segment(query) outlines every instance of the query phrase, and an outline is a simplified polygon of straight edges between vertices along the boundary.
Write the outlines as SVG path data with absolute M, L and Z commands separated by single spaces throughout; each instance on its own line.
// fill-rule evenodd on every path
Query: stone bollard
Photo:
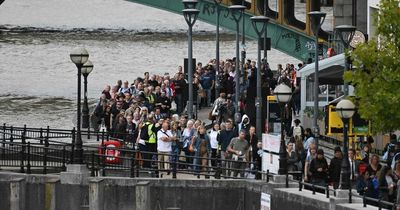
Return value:
M 25 201 L 26 196 L 25 191 L 26 193 L 26 186 L 25 179 L 23 178 L 18 178 L 10 180 L 10 210 L 22 210 L 26 209 L 25 207 L 26 199 Z
M 90 172 L 86 165 L 82 164 L 68 164 L 67 167 L 67 171 L 65 172 L 61 172 L 61 184 L 73 184 L 77 185 L 81 184 L 86 185 L 88 184 L 88 179 L 90 176 Z
M 93 178 L 89 183 L 89 210 L 103 210 L 104 204 L 104 191 L 103 178 Z
M 57 184 L 61 181 L 57 178 L 52 178 L 54 179 L 50 179 L 46 180 L 45 187 L 45 210 L 55 210 L 56 208 L 56 184 Z
M 138 182 L 136 186 L 136 208 L 137 210 L 142 209 L 150 209 L 151 207 L 151 202 L 149 181 L 140 181 L 142 182 Z

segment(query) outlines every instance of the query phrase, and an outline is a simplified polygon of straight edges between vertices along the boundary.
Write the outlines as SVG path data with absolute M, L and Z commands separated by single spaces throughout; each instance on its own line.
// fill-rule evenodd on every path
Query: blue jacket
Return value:
M 198 155 L 200 151 L 201 139 L 199 135 L 197 135 L 194 141 L 193 146 L 196 150 L 196 156 Z M 211 146 L 209 137 L 206 133 L 204 136 L 205 136 L 206 144 L 207 151 L 210 155 L 211 153 Z

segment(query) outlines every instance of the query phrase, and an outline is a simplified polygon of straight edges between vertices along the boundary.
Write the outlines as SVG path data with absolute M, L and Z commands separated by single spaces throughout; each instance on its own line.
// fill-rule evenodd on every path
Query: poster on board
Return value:
M 279 166 L 279 155 L 274 154 L 270 153 L 264 151 L 262 157 L 262 171 L 267 172 L 265 171 L 269 170 L 269 173 L 276 174 L 278 174 Z
M 279 153 L 280 145 L 280 135 L 264 134 L 262 136 L 262 142 L 263 150 L 265 150 L 268 152 Z

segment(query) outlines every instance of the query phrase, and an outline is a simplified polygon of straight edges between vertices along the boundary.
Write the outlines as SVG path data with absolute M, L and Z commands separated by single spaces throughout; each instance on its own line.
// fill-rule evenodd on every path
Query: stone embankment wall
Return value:
M 346 209 L 358 209 L 362 206 L 356 199 L 354 204 L 346 204 L 347 200 L 345 196 L 341 198 L 337 197 L 326 198 L 326 196 L 321 194 L 314 195 L 309 191 L 304 190 L 300 192 L 297 184 L 291 184 L 289 188 L 284 188 L 284 182 L 277 178 L 269 183 L 264 181 L 246 180 L 184 180 L 137 178 L 116 178 L 102 177 L 88 178 L 88 181 L 80 184 L 65 184 L 57 175 L 29 175 L 4 172 L 0 172 L 0 210 L 87 210 L 111 210 L 115 209 L 122 210 L 128 209 L 133 210 L 174 209 L 189 210 L 227 210 L 238 209 L 247 210 L 260 209 L 261 192 L 271 194 L 271 209 L 276 210 L 284 209 L 291 210 Z

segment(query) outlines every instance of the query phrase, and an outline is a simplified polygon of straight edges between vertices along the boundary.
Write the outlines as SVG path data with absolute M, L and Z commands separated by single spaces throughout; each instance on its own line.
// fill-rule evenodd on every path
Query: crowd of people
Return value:
M 96 130 L 105 129 L 112 137 L 120 139 L 131 145 L 137 145 L 139 151 L 143 151 L 143 157 L 142 168 L 151 168 L 152 155 L 145 152 L 159 152 L 158 159 L 166 164 L 158 164 L 159 169 L 170 169 L 171 165 L 166 163 L 171 159 L 170 154 L 184 154 L 187 158 L 183 161 L 187 163 L 186 167 L 190 169 L 205 170 L 208 165 L 215 167 L 218 161 L 205 161 L 205 159 L 191 157 L 208 157 L 221 159 L 222 168 L 261 168 L 261 161 L 260 156 L 257 152 L 261 147 L 260 141 L 255 134 L 255 115 L 254 111 L 256 71 L 256 61 L 247 60 L 243 65 L 245 70 L 242 74 L 240 97 L 241 104 L 239 109 L 243 117 L 240 123 L 234 119 L 235 108 L 233 101 L 235 91 L 235 58 L 219 62 L 221 66 L 217 69 L 215 59 L 211 60 L 205 66 L 198 62 L 194 71 L 193 84 L 193 95 L 195 108 L 211 107 L 210 118 L 214 123 L 210 132 L 206 131 L 204 122 L 194 116 L 186 116 L 186 102 L 188 98 L 188 91 L 187 77 L 181 65 L 172 77 L 167 72 L 163 75 L 151 75 L 148 71 L 142 77 L 138 77 L 131 82 L 119 80 L 114 86 L 107 85 L 103 91 L 92 116 L 93 125 Z M 285 70 L 279 64 L 278 74 L 274 74 L 267 63 L 263 63 L 261 71 L 263 79 L 263 94 L 269 95 L 278 82 L 287 82 L 295 89 L 296 79 L 294 66 L 289 64 Z M 231 172 L 225 169 L 223 174 L 229 176 Z M 238 161 L 232 165 L 227 159 Z M 214 95 L 217 87 L 219 95 Z M 243 170 L 240 175 L 244 176 Z M 238 175 L 235 171 L 234 176 Z
M 370 154 L 371 146 L 374 140 L 370 136 L 364 141 L 359 142 L 358 149 L 350 148 L 348 151 L 348 159 L 350 171 L 348 171 L 348 175 L 349 183 L 342 183 L 341 176 L 346 175 L 342 173 L 342 163 L 344 156 L 343 152 L 340 147 L 334 147 L 334 154 L 329 163 L 324 154 L 324 150 L 316 146 L 314 136 L 309 128 L 304 129 L 300 124 L 300 120 L 295 120 L 295 124 L 291 128 L 289 133 L 290 139 L 287 144 L 288 171 L 301 171 L 305 181 L 324 187 L 328 185 L 335 189 L 339 188 L 343 184 L 356 190 L 361 196 L 365 195 L 367 197 L 392 202 L 396 202 L 397 190 L 397 184 L 400 179 L 400 142 L 397 142 L 396 137 L 392 135 L 392 142 L 385 147 L 383 161 L 377 154 Z M 375 201 L 367 200 L 369 204 L 377 204 Z
M 255 61 L 247 60 L 244 64 L 245 71 L 241 73 L 242 79 L 240 84 L 240 103 L 239 110 L 243 117 L 239 120 L 234 118 L 235 109 L 233 101 L 235 91 L 235 59 L 228 59 L 220 62 L 220 67 L 216 68 L 216 61 L 211 59 L 207 65 L 197 64 L 194 74 L 193 87 L 194 104 L 198 110 L 204 107 L 211 107 L 210 118 L 214 122 L 208 132 L 205 123 L 195 117 L 186 115 L 186 102 L 188 98 L 188 88 L 187 79 L 182 67 L 178 66 L 178 71 L 171 77 L 167 72 L 163 75 L 151 75 L 147 72 L 141 77 L 136 78 L 131 83 L 119 80 L 116 85 L 105 87 L 93 114 L 96 129 L 105 129 L 112 137 L 120 139 L 129 144 L 136 145 L 142 153 L 141 168 L 151 168 L 154 155 L 146 152 L 158 153 L 157 157 L 159 161 L 158 170 L 170 171 L 174 153 L 185 157 L 178 156 L 181 167 L 191 170 L 208 172 L 219 163 L 222 168 L 222 175 L 228 177 L 233 176 L 245 176 L 245 169 L 261 170 L 261 141 L 256 135 L 254 106 L 256 89 L 256 74 L 257 70 Z M 287 150 L 288 171 L 301 171 L 305 181 L 322 186 L 330 185 L 334 188 L 340 187 L 341 165 L 343 154 L 339 147 L 334 149 L 334 157 L 328 162 L 321 148 L 317 149 L 311 129 L 302 127 L 298 118 L 292 125 L 291 120 L 285 130 L 288 137 Z M 351 186 L 363 195 L 374 198 L 381 198 L 392 202 L 396 194 L 396 183 L 400 176 L 400 165 L 395 162 L 391 166 L 382 166 L 379 162 L 379 156 L 373 155 L 369 158 L 370 141 L 356 151 L 350 148 L 348 155 L 351 169 L 350 174 Z M 284 70 L 282 65 L 277 65 L 277 71 L 273 72 L 267 63 L 263 63 L 261 70 L 263 95 L 270 95 L 277 84 L 284 83 L 293 89 L 293 96 L 289 112 L 298 115 L 300 108 L 300 89 L 298 79 L 296 75 L 302 64 L 297 65 L 297 70 L 293 64 L 287 64 Z M 218 88 L 219 95 L 215 96 L 215 88 Z M 215 74 L 217 68 L 219 72 Z

